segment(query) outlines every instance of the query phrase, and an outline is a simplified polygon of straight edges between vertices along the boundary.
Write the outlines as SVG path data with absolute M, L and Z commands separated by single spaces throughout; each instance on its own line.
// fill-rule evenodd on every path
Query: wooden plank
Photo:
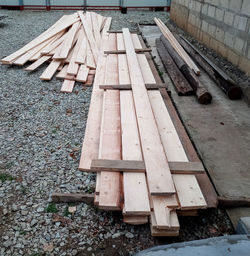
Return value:
M 145 173 L 146 169 L 144 162 L 145 161 L 135 160 L 120 160 L 98 159 L 93 159 L 91 164 L 90 171 L 93 172 L 103 171 L 124 172 L 138 172 Z M 204 173 L 204 168 L 201 162 L 168 162 L 172 174 L 191 174 Z M 134 143 L 137 147 L 140 146 L 140 143 Z M 128 140 L 128 142 L 132 141 L 136 141 L 134 137 L 133 140 Z M 130 146 L 131 148 L 131 143 Z
M 53 60 L 45 70 L 40 77 L 41 80 L 45 80 L 47 81 L 51 80 L 53 76 L 57 70 L 61 63 L 60 61 Z
M 126 54 L 126 50 L 118 50 L 116 51 L 105 51 L 104 54 Z M 150 52 L 153 50 L 150 48 L 142 48 L 140 49 L 134 49 L 136 53 L 139 53 Z
M 88 116 L 82 148 L 81 156 L 79 166 L 79 170 L 90 170 L 92 159 L 96 159 L 98 156 L 100 133 L 101 118 L 103 98 L 103 90 L 99 89 L 99 84 L 104 84 L 105 76 L 105 69 L 107 57 L 108 56 L 103 54 L 104 49 L 107 49 L 108 39 L 108 35 L 107 30 L 109 29 L 111 22 L 111 17 L 106 23 L 103 29 L 102 43 L 102 48 L 100 51 L 100 59 L 98 62 L 96 72 L 91 99 Z
M 169 214 L 170 227 L 168 228 L 160 228 L 157 226 L 156 219 L 154 214 L 156 213 L 152 212 L 151 214 L 152 220 L 151 226 L 152 224 L 152 227 L 160 230 L 171 231 L 178 231 L 180 229 L 180 225 L 178 219 L 177 212 L 173 210 L 171 210 Z
M 155 217 L 153 211 L 151 214 L 151 227 L 150 225 L 151 231 L 151 235 L 155 237 L 173 236 L 178 236 L 179 234 L 179 230 L 177 229 L 178 230 L 172 229 L 174 230 L 168 229 L 158 229 L 156 223 Z M 178 219 L 177 220 L 178 222 Z
M 64 16 L 64 19 L 59 21 L 46 31 L 33 40 L 29 43 L 17 51 L 1 60 L 2 63 L 11 64 L 13 61 L 14 60 L 28 51 L 32 49 L 38 45 L 42 43 L 55 35 L 60 32 L 67 28 L 73 24 L 79 21 L 79 19 L 77 15 L 76 14 L 72 14 L 74 15 Z
M 89 43 L 87 41 L 87 48 L 86 63 L 87 67 L 92 68 L 96 68 L 96 63 L 95 65 L 94 57 L 91 50 Z
M 28 71 L 33 71 L 35 70 L 40 66 L 47 61 L 51 59 L 51 56 L 43 56 L 36 61 L 26 68 L 24 69 Z
M 121 154 L 120 150 L 121 146 L 121 140 L 120 117 L 120 106 L 119 91 L 105 91 L 103 97 L 103 108 L 102 123 L 100 135 L 100 142 L 98 159 L 121 159 Z M 115 210 L 121 210 L 121 177 L 120 173 L 109 172 L 107 171 L 102 171 L 100 175 L 100 183 L 99 206 L 100 209 Z M 108 55 L 107 60 L 105 78 L 105 83 L 118 83 L 118 70 L 117 55 Z M 109 47 L 116 48 L 116 35 L 111 35 L 113 36 L 109 36 Z
M 173 178 L 176 189 L 178 196 L 178 201 L 179 199 L 181 209 L 186 210 L 198 209 L 207 208 L 207 205 L 198 183 L 195 176 L 193 175 L 173 175 Z
M 121 90 L 120 95 L 120 104 L 122 137 L 122 161 L 131 160 L 142 160 L 143 159 L 140 145 L 140 141 L 136 117 L 133 99 L 132 91 L 122 92 Z M 123 209 L 124 214 L 143 215 L 150 215 L 150 207 L 145 173 L 137 173 L 123 173 L 124 208 Z M 123 56 L 119 55 L 118 60 L 119 84 L 125 84 L 130 82 L 129 72 L 128 67 L 126 56 L 124 54 Z M 122 34 L 117 35 L 117 50 L 124 49 L 124 43 Z M 144 169 L 145 171 L 145 166 L 143 162 Z
M 77 57 L 82 44 L 83 44 L 83 40 L 85 39 L 85 35 L 83 29 L 80 29 L 79 31 L 77 40 L 74 48 L 73 51 L 72 57 L 71 57 L 67 72 L 68 74 L 73 75 L 77 75 L 79 68 L 79 66 L 77 62 L 76 64 L 76 59 Z
M 76 22 L 70 29 L 68 34 L 64 41 L 63 40 L 61 50 L 60 52 L 56 59 L 61 60 L 66 59 L 73 45 L 73 42 L 75 37 L 80 24 L 80 22 Z M 53 59 L 55 58 L 54 56 Z
M 99 52 L 97 44 L 94 38 L 93 33 L 91 29 L 88 25 L 86 17 L 84 16 L 82 11 L 78 11 L 78 14 L 82 22 L 83 28 L 84 26 L 85 33 L 87 37 L 89 43 L 94 57 L 95 63 L 97 63 L 98 59 Z
M 75 81 L 73 80 L 69 80 L 65 79 L 63 83 L 61 88 L 61 92 L 70 93 L 72 92 L 74 87 Z
M 75 193 L 52 193 L 51 198 L 53 202 L 58 203 L 74 203 L 83 202 L 90 205 L 93 205 L 94 201 L 94 196 L 93 194 Z
M 93 84 L 94 76 L 95 75 L 88 75 L 87 80 L 84 84 L 86 86 L 91 86 Z
M 93 12 L 91 12 L 92 21 L 93 29 L 95 40 L 97 44 L 98 49 L 100 48 L 101 40 L 100 28 L 98 20 L 97 14 Z
M 101 89 L 118 90 L 130 90 L 132 89 L 132 85 L 130 84 L 120 84 L 118 85 L 99 85 L 100 90 Z M 163 83 L 161 84 L 147 84 L 146 82 L 145 86 L 148 90 L 151 89 L 167 88 L 167 85 Z
M 47 55 L 53 50 L 57 47 L 64 41 L 67 36 L 68 31 L 67 33 L 66 31 L 66 33 L 64 33 L 61 37 L 51 44 L 47 45 L 46 47 L 42 49 L 41 54 L 43 55 Z
M 80 65 L 80 67 L 77 74 L 76 79 L 77 82 L 81 82 L 85 83 L 87 80 L 89 72 L 89 68 L 88 68 L 84 65 Z
M 86 36 L 83 30 L 84 36 L 84 37 L 82 41 L 82 43 L 78 52 L 75 62 L 79 64 L 85 64 L 87 52 L 87 41 Z
M 65 80 L 63 79 L 75 81 L 76 79 L 77 78 L 73 75 L 71 75 L 67 74 L 68 66 L 68 64 L 66 64 L 62 69 L 56 76 L 57 79 L 61 79 Z
M 165 104 L 168 110 L 175 127 L 180 138 L 183 146 L 188 157 L 189 161 L 199 162 L 200 160 L 188 135 L 184 127 L 168 94 L 165 89 L 159 89 L 163 98 Z M 217 196 L 216 192 L 209 178 L 206 173 L 201 174 L 197 174 L 195 175 L 202 191 L 207 203 L 209 208 L 213 208 L 217 207 L 218 203 Z M 157 83 L 161 83 L 162 81 L 154 64 L 152 57 L 149 53 L 145 53 L 145 57 L 146 56 Z M 145 43 L 140 35 L 140 41 L 143 47 L 145 47 Z
M 143 161 L 127 160 L 119 160 L 99 159 L 93 159 L 91 165 L 91 171 L 110 171 L 119 172 L 123 171 L 128 172 L 140 172 L 145 173 L 145 165 Z M 134 142 L 135 146 L 139 146 L 141 145 L 136 143 L 138 142 Z
M 149 188 L 151 195 L 167 195 L 174 194 L 175 190 L 172 179 L 166 156 L 165 155 L 156 124 L 154 118 L 147 92 L 143 78 L 136 55 L 130 33 L 128 29 L 123 29 L 123 33 L 125 45 L 126 50 L 129 70 L 132 86 L 133 95 L 135 106 L 141 142 L 148 180 Z
M 13 64 L 16 65 L 22 66 L 28 61 L 35 55 L 38 53 L 40 54 L 41 49 L 42 49 L 47 45 L 53 41 L 57 35 L 55 35 L 55 36 L 47 40 L 39 45 L 35 47 L 31 50 L 27 52 L 23 55 L 14 61 Z
M 134 225 L 140 225 L 147 224 L 148 222 L 148 217 L 146 216 L 123 216 L 123 222 L 127 224 Z

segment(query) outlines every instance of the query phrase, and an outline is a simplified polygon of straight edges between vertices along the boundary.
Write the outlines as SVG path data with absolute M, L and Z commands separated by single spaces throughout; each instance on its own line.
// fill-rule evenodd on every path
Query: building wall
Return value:
M 203 43 L 220 54 L 249 75 L 250 75 L 250 0 L 172 0 L 170 17 L 176 24 Z

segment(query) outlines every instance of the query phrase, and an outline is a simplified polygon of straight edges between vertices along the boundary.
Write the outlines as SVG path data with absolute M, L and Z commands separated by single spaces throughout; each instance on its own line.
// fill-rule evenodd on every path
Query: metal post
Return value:
M 50 0 L 46 0 L 46 10 L 49 11 L 51 10 Z
M 19 0 L 19 2 L 20 10 L 24 10 L 24 5 L 23 0 Z
M 83 11 L 86 12 L 87 8 L 87 0 L 83 0 Z

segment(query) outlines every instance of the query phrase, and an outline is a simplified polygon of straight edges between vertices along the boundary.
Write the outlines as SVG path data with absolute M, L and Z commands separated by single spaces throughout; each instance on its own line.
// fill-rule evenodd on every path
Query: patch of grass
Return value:
M 27 233 L 27 231 L 20 231 L 20 235 L 26 235 Z
M 87 193 L 89 194 L 93 194 L 95 192 L 95 188 L 91 187 L 87 189 Z
M 12 181 L 14 179 L 10 174 L 6 173 L 0 173 L 0 180 L 3 182 L 8 181 L 6 180 Z
M 51 204 L 50 202 L 46 210 L 47 213 L 57 213 L 58 211 L 58 210 L 55 203 L 52 202 Z
M 69 217 L 70 213 L 68 210 L 68 206 L 66 206 L 64 210 L 63 216 L 67 217 L 68 215 Z
M 58 131 L 55 129 L 53 129 L 52 132 L 54 134 Z

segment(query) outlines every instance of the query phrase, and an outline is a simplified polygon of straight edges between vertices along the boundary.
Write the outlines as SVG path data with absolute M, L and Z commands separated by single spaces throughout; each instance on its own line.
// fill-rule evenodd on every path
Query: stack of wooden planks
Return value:
M 24 70 L 33 71 L 46 62 L 49 64 L 40 77 L 41 80 L 50 81 L 57 71 L 58 71 L 56 78 L 64 80 L 61 89 L 62 92 L 72 92 L 75 82 L 80 82 L 87 86 L 92 84 L 94 77 L 96 67 L 98 62 L 99 52 L 102 40 L 102 34 L 109 29 L 111 22 L 111 17 L 105 17 L 93 12 L 85 12 L 80 11 L 70 15 L 64 15 L 53 25 L 47 30 L 22 48 L 1 60 L 2 64 L 11 65 L 17 65 L 22 66 L 28 62 L 34 62 Z
M 192 162 L 187 154 L 167 108 L 161 93 L 161 89 L 157 88 L 157 83 L 151 67 L 143 50 L 139 53 L 134 49 L 143 49 L 141 42 L 137 34 L 131 34 L 128 29 L 124 29 L 119 33 L 108 33 L 104 34 L 94 82 L 92 95 L 79 166 L 80 171 L 97 172 L 95 199 L 95 205 L 101 209 L 122 211 L 124 222 L 131 224 L 146 224 L 150 218 L 151 232 L 153 236 L 178 236 L 180 227 L 177 212 L 181 215 L 196 214 L 197 209 L 203 209 L 207 207 L 207 203 L 202 192 L 200 185 L 199 175 L 206 175 L 201 161 Z M 155 84 L 155 88 L 147 89 L 145 84 Z M 122 85 L 129 85 L 126 91 Z M 204 180 L 209 183 L 207 175 Z M 110 54 L 105 54 L 108 50 Z M 119 85 L 123 89 L 119 90 Z

